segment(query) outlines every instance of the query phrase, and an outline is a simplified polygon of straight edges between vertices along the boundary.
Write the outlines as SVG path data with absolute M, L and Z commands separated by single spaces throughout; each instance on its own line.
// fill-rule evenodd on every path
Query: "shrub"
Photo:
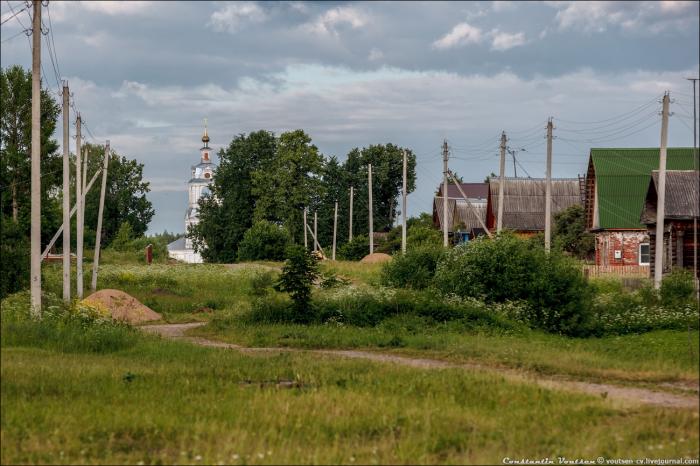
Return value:
M 407 233 L 407 243 L 408 247 L 433 246 L 442 246 L 443 242 L 443 237 L 442 232 L 431 227 L 419 224 L 414 225 L 409 227 Z
M 441 246 L 429 245 L 423 245 L 408 249 L 405 254 L 398 254 L 394 256 L 392 261 L 385 263 L 382 269 L 382 283 L 388 286 L 418 289 L 424 289 L 431 285 L 435 272 L 438 263 L 445 253 L 445 249 Z
M 369 251 L 369 237 L 366 235 L 358 235 L 353 237 L 353 240 L 346 243 L 339 248 L 337 252 L 340 259 L 352 261 L 358 261 L 367 255 Z
M 243 320 L 252 323 L 262 323 L 267 324 L 299 322 L 298 315 L 294 312 L 293 304 L 288 295 L 277 293 L 272 293 L 256 299 L 251 305 L 251 310 L 247 313 L 243 314 Z
M 242 261 L 263 260 L 273 260 L 277 261 L 284 260 L 285 256 L 285 251 L 290 242 L 290 235 L 286 228 L 280 226 L 268 221 L 263 220 L 256 223 L 244 233 L 243 238 L 239 246 L 238 255 L 238 259 Z
M 531 312 L 529 325 L 550 331 L 572 335 L 581 335 L 587 331 L 590 315 L 589 299 L 591 295 L 590 290 L 578 267 L 569 259 L 556 251 L 546 254 L 543 249 L 530 247 L 528 242 L 510 234 L 504 234 L 492 239 L 480 238 L 453 249 L 439 262 L 434 282 L 441 291 L 463 297 L 483 298 L 488 303 L 511 301 L 524 301 L 529 304 Z
M 659 292 L 661 303 L 666 307 L 682 306 L 694 302 L 694 282 L 692 272 L 678 268 L 674 268 L 671 272 L 663 278 Z
M 103 310 L 78 303 L 66 308 L 59 298 L 49 293 L 44 294 L 42 319 L 34 319 L 29 312 L 29 292 L 22 292 L 10 296 L 1 302 L 2 308 L 1 342 L 3 346 L 26 346 L 50 349 L 65 352 L 78 352 L 103 353 L 117 351 L 134 345 L 140 336 L 139 332 L 126 324 L 114 321 L 104 315 Z
M 250 279 L 250 293 L 254 296 L 263 296 L 267 294 L 271 291 L 275 281 L 276 275 L 273 271 L 261 271 L 253 274 Z
M 283 267 L 281 276 L 277 284 L 278 289 L 289 293 L 293 301 L 293 307 L 296 313 L 295 317 L 298 322 L 308 322 L 311 318 L 311 289 L 314 282 L 319 277 L 319 269 L 316 257 L 308 252 L 303 246 L 293 245 L 287 248 L 287 259 Z

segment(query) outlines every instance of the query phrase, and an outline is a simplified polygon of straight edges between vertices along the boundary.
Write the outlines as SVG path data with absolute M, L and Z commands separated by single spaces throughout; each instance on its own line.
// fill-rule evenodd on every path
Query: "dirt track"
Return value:
M 626 405 L 648 405 L 672 408 L 681 408 L 698 410 L 699 404 L 697 383 L 687 387 L 666 384 L 667 387 L 678 389 L 683 388 L 692 390 L 693 395 L 681 395 L 665 391 L 572 380 L 561 380 L 543 377 L 518 371 L 475 364 L 461 364 L 432 359 L 406 357 L 377 352 L 353 350 L 310 350 L 278 347 L 266 348 L 253 348 L 184 335 L 187 330 L 205 325 L 202 321 L 196 323 L 151 325 L 139 327 L 145 331 L 160 335 L 167 338 L 187 341 L 202 346 L 231 349 L 247 353 L 276 352 L 301 352 L 311 354 L 369 360 L 384 363 L 392 363 L 415 368 L 426 369 L 459 368 L 467 370 L 494 373 L 512 380 L 535 383 L 546 388 L 578 392 L 600 396 L 614 402 Z

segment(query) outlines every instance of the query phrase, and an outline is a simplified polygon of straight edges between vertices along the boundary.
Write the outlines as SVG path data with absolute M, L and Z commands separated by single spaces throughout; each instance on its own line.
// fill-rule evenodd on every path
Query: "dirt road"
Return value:
M 202 321 L 196 323 L 151 325 L 139 327 L 144 331 L 160 335 L 167 338 L 187 341 L 202 346 L 230 349 L 246 353 L 277 352 L 297 352 L 327 356 L 369 360 L 384 363 L 392 363 L 415 368 L 426 369 L 458 368 L 466 370 L 486 372 L 500 375 L 510 380 L 537 384 L 545 388 L 578 392 L 599 396 L 617 404 L 628 405 L 650 405 L 663 407 L 691 409 L 698 410 L 699 404 L 697 384 L 692 386 L 664 384 L 669 388 L 689 390 L 689 394 L 683 395 L 661 390 L 656 390 L 582 381 L 548 378 L 535 374 L 477 364 L 452 363 L 440 360 L 408 357 L 376 352 L 353 350 L 311 350 L 279 347 L 265 348 L 253 348 L 186 335 L 187 330 L 205 325 Z

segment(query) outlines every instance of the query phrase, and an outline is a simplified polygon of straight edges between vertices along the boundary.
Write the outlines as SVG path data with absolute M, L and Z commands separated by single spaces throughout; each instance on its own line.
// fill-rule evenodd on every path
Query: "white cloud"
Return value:
M 495 12 L 500 12 L 514 9 L 516 5 L 516 2 L 510 1 L 503 0 L 499 1 L 496 1 L 492 2 L 492 10 Z
M 383 52 L 379 49 L 375 47 L 371 49 L 368 58 L 371 61 L 376 61 L 381 60 L 384 56 Z
M 482 30 L 465 22 L 464 22 L 458 24 L 448 33 L 436 41 L 432 44 L 434 48 L 444 49 L 476 43 L 482 42 Z
M 366 25 L 368 21 L 367 15 L 354 7 L 341 6 L 334 8 L 328 10 L 319 16 L 313 21 L 304 25 L 303 28 L 314 33 L 322 35 L 337 35 L 339 27 L 344 25 L 356 30 Z
M 209 23 L 215 30 L 221 32 L 226 31 L 230 33 L 234 33 L 238 31 L 241 26 L 245 23 L 259 23 L 264 21 L 268 18 L 265 12 L 256 2 L 243 1 L 245 2 L 237 2 L 228 4 L 221 9 L 216 11 L 211 15 Z
M 109 15 L 127 15 L 141 13 L 152 5 L 153 2 L 147 1 L 141 1 L 136 0 L 132 1 L 82 1 L 82 7 L 90 11 L 93 11 Z
M 526 41 L 524 33 L 520 32 L 512 34 L 506 32 L 502 32 L 496 29 L 492 31 L 492 50 L 503 51 L 519 46 L 524 45 Z
M 628 31 L 634 31 L 658 33 L 668 30 L 679 29 L 685 29 L 698 20 L 696 1 L 647 1 L 641 2 L 611 1 L 607 2 L 597 1 L 567 1 L 565 2 L 544 2 L 548 5 L 558 10 L 555 19 L 560 30 L 579 30 L 590 33 L 595 32 L 604 32 L 609 26 L 616 26 Z

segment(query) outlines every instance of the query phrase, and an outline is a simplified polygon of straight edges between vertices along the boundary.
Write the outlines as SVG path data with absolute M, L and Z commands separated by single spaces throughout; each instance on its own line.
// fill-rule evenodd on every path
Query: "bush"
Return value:
M 417 224 L 409 227 L 407 233 L 407 247 L 412 248 L 412 247 L 429 246 L 443 246 L 443 236 L 442 232 L 431 227 L 419 224 Z
M 127 348 L 135 344 L 140 336 L 139 332 L 126 324 L 114 321 L 108 317 L 99 309 L 78 303 L 66 308 L 59 298 L 49 293 L 44 294 L 42 319 L 34 319 L 29 312 L 29 292 L 20 292 L 2 301 L 2 313 L 1 340 L 3 346 L 26 346 L 42 348 L 65 352 L 107 353 Z
M 295 319 L 300 322 L 306 322 L 310 321 L 312 316 L 311 301 L 311 289 L 314 282 L 319 277 L 319 270 L 317 258 L 311 254 L 302 246 L 296 245 L 292 245 L 287 248 L 287 260 L 284 264 L 280 278 L 277 284 L 278 289 L 289 293 L 292 299 L 295 312 Z
M 242 261 L 265 260 L 269 260 L 280 261 L 285 259 L 285 251 L 290 242 L 290 235 L 286 228 L 282 227 L 271 222 L 263 220 L 256 223 L 244 233 L 243 238 L 239 246 L 238 255 L 238 259 Z
M 260 271 L 253 274 L 250 279 L 250 293 L 254 296 L 263 296 L 267 294 L 271 291 L 276 279 L 276 273 L 269 271 Z
M 339 247 L 337 253 L 339 258 L 343 260 L 358 261 L 367 255 L 369 251 L 369 237 L 366 235 L 358 235 L 353 237 L 353 240 L 346 243 Z
M 671 272 L 663 278 L 659 292 L 662 305 L 666 307 L 680 307 L 686 304 L 690 304 L 694 302 L 694 282 L 692 272 L 678 268 L 674 268 Z
M 388 286 L 418 289 L 424 289 L 431 285 L 435 272 L 438 263 L 445 253 L 445 249 L 441 246 L 429 245 L 422 245 L 424 246 L 413 247 L 407 250 L 406 254 L 398 254 L 393 257 L 392 261 L 385 263 L 382 269 L 382 283 Z
M 510 234 L 504 234 L 492 239 L 479 238 L 452 250 L 439 262 L 434 282 L 442 292 L 463 297 L 472 297 L 484 300 L 488 303 L 500 303 L 508 301 L 526 301 L 531 311 L 529 325 L 549 331 L 571 335 L 581 335 L 587 333 L 590 316 L 590 290 L 578 267 L 569 259 L 556 251 L 546 254 L 543 249 L 530 247 L 528 242 Z
M 282 323 L 294 323 L 299 321 L 298 317 L 293 308 L 293 304 L 289 296 L 279 293 L 273 293 L 264 296 L 253 301 L 250 311 L 242 316 L 245 322 L 256 323 L 271 324 Z

